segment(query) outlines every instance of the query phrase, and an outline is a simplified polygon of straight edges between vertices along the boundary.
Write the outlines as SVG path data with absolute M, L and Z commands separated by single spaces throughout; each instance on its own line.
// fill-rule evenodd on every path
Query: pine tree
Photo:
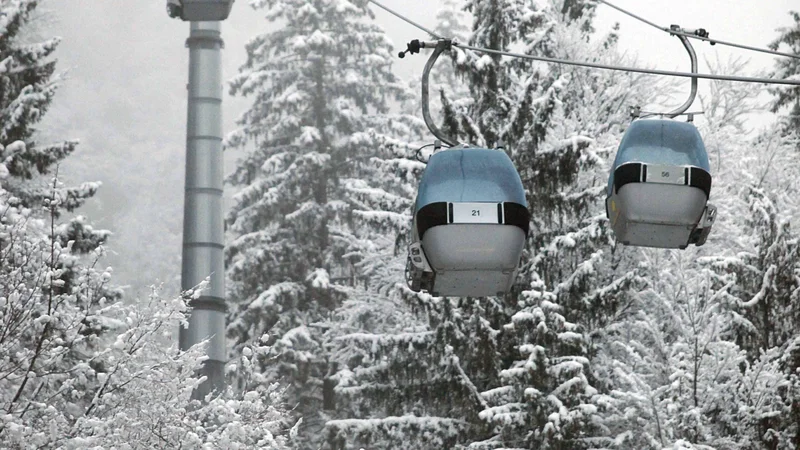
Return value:
M 389 116 L 390 102 L 405 99 L 405 91 L 391 71 L 392 46 L 383 32 L 374 23 L 364 0 L 315 1 L 310 3 L 298 0 L 266 0 L 255 5 L 266 9 L 268 21 L 281 27 L 253 38 L 248 45 L 248 59 L 231 85 L 231 93 L 253 97 L 253 105 L 239 120 L 240 129 L 229 137 L 227 145 L 246 149 L 229 183 L 241 187 L 227 221 L 231 237 L 227 256 L 231 304 L 229 334 L 237 348 L 267 335 L 277 358 L 262 367 L 269 381 L 286 381 L 291 404 L 297 404 L 296 413 L 304 418 L 298 437 L 301 447 L 317 448 L 325 409 L 333 407 L 331 378 L 341 367 L 332 357 L 326 323 L 363 280 L 356 266 L 370 250 L 373 227 L 360 228 L 365 221 L 391 222 L 391 215 L 377 218 L 357 211 L 366 210 L 371 187 L 365 181 L 377 172 L 376 162 L 386 158 L 391 140 L 386 135 L 410 133 L 407 123 Z M 377 202 L 408 204 L 408 200 L 389 193 Z
M 51 57 L 61 40 L 57 37 L 42 42 L 28 43 L 24 40 L 26 27 L 34 15 L 39 0 L 15 0 L 2 5 L 3 27 L 0 32 L 0 141 L 7 144 L 1 155 L 11 177 L 7 183 L 7 190 L 15 195 L 26 206 L 39 205 L 49 194 L 49 187 L 26 183 L 37 175 L 51 173 L 59 162 L 75 150 L 78 141 L 65 141 L 59 144 L 40 146 L 35 143 L 36 125 L 46 113 L 58 86 L 59 77 L 55 73 L 56 61 Z M 64 208 L 69 211 L 76 209 L 97 189 L 97 183 L 88 183 L 68 191 Z M 18 141 L 25 145 L 7 145 Z
M 374 322 L 383 321 L 383 326 L 349 327 L 366 331 L 346 334 L 339 338 L 337 351 L 350 353 L 349 366 L 336 389 L 343 406 L 339 419 L 327 423 L 327 442 L 330 449 L 363 447 L 390 448 L 409 446 L 421 449 L 450 448 L 466 441 L 483 426 L 474 405 L 481 402 L 477 389 L 459 361 L 458 352 L 468 352 L 477 334 L 487 331 L 484 309 L 478 302 L 474 303 L 475 310 L 465 315 L 460 309 L 464 304 L 410 292 L 402 280 L 417 184 L 424 165 L 409 158 L 424 159 L 430 152 L 420 149 L 382 163 L 391 177 L 380 189 L 402 186 L 405 200 L 401 225 L 390 229 L 383 227 L 389 236 L 395 236 L 393 252 L 370 258 L 382 264 L 369 263 L 370 288 L 379 290 L 371 298 L 368 316 Z M 448 0 L 439 11 L 437 33 L 464 41 L 467 33 L 463 21 L 469 16 L 463 9 L 462 2 Z M 446 61 L 441 61 L 431 75 L 434 86 L 447 96 L 447 100 L 469 104 L 469 93 Z M 488 379 L 496 368 L 492 366 L 491 355 L 487 357 L 483 374 Z M 437 111 L 442 107 L 435 94 L 432 99 L 432 110 Z M 460 316 L 455 322 L 444 318 L 452 314 Z M 439 346 L 435 341 L 447 341 L 449 346 Z M 454 50 L 454 61 L 463 53 Z M 387 205 L 375 205 L 385 210 Z
M 433 298 L 426 294 L 414 294 L 406 290 L 401 293 L 406 300 L 427 322 L 427 330 L 392 334 L 376 337 L 371 348 L 362 343 L 367 353 L 363 367 L 359 367 L 352 382 L 355 394 L 367 392 L 352 408 L 361 412 L 359 420 L 344 420 L 331 423 L 329 442 L 332 448 L 357 448 L 362 445 L 380 445 L 386 447 L 411 446 L 422 449 L 452 448 L 490 437 L 488 426 L 478 415 L 487 405 L 480 392 L 497 385 L 497 377 L 502 367 L 497 355 L 496 329 L 504 323 L 502 305 L 496 301 L 487 305 L 477 299 L 462 300 Z M 437 71 L 439 81 L 449 84 L 454 81 L 445 70 Z M 444 107 L 453 106 L 445 94 L 443 98 Z

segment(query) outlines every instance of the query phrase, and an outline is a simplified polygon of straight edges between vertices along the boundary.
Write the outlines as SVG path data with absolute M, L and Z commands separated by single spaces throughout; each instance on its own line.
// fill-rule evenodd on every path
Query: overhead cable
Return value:
M 608 70 L 622 71 L 646 74 L 690 78 L 697 78 L 728 81 L 787 85 L 800 86 L 800 80 L 734 76 L 696 73 L 660 70 L 656 69 L 645 69 L 633 67 L 618 66 L 587 62 L 581 62 L 563 59 L 529 55 L 470 46 L 458 43 L 454 41 L 452 45 L 460 48 L 478 52 L 546 62 Z M 420 25 L 397 12 L 392 10 L 375 0 L 367 0 L 404 21 L 438 39 L 443 39 L 440 35 Z M 436 43 L 431 43 L 430 47 L 434 47 Z
M 375 0 L 367 0 L 370 2 L 383 9 L 391 14 L 408 23 L 429 34 L 429 35 L 438 39 L 444 39 L 444 37 L 428 29 L 406 17 Z
M 598 1 L 631 17 L 655 28 L 668 33 L 683 36 L 690 38 L 706 41 L 713 45 L 718 44 L 753 51 L 791 58 L 800 59 L 800 55 L 781 52 L 745 45 L 720 40 L 712 39 L 707 36 L 695 34 L 658 25 L 644 18 L 611 3 L 605 0 L 598 0 Z
M 665 28 L 646 19 L 622 8 L 608 2 L 604 0 L 598 0 L 599 2 L 619 11 L 634 18 L 655 28 L 663 31 Z
M 669 71 L 654 69 L 645 69 L 633 67 L 617 66 L 587 62 L 580 62 L 562 59 L 530 55 L 469 46 L 453 42 L 453 46 L 484 53 L 493 54 L 531 60 L 601 69 L 657 75 L 661 75 L 677 77 L 710 79 L 715 80 L 758 83 L 789 85 L 800 86 L 800 80 L 748 77 L 711 74 Z

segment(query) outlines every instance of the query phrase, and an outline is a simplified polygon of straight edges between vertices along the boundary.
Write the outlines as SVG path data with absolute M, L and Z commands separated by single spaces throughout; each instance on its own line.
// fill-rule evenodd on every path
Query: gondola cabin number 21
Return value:
M 450 223 L 503 223 L 498 221 L 499 215 L 498 211 L 501 207 L 496 203 L 450 203 L 451 213 L 451 218 Z

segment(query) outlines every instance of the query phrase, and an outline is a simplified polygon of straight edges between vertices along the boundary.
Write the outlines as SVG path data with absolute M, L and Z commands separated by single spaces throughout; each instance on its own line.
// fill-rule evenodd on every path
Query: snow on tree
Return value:
M 800 87 L 794 86 L 783 86 L 770 89 L 776 97 L 772 110 L 776 112 L 788 109 L 787 122 L 787 130 L 796 132 L 800 132 Z M 779 29 L 781 35 L 769 45 L 771 49 L 791 54 L 800 54 L 800 13 L 793 10 L 790 14 L 795 24 Z M 774 77 L 783 79 L 800 77 L 800 62 L 795 58 L 782 57 L 776 60 Z
M 354 370 L 352 379 L 342 386 L 343 392 L 349 392 L 351 417 L 329 423 L 329 446 L 337 449 L 373 445 L 388 447 L 412 445 L 416 448 L 452 448 L 488 436 L 486 424 L 477 416 L 486 404 L 479 392 L 494 385 L 500 368 L 495 343 L 496 328 L 502 324 L 498 303 L 486 307 L 477 299 L 454 300 L 433 298 L 426 294 L 417 295 L 405 290 L 400 292 L 427 322 L 427 327 L 373 336 L 371 342 L 363 337 L 343 336 L 362 345 L 365 353 L 362 364 Z M 454 81 L 445 71 L 436 71 L 439 83 L 451 85 Z
M 55 94 L 60 80 L 55 71 L 56 63 L 52 56 L 60 41 L 59 37 L 40 42 L 28 42 L 26 35 L 34 16 L 39 0 L 12 0 L 0 4 L 0 144 L 0 164 L 0 176 L 5 175 L 3 187 L 15 197 L 15 204 L 30 208 L 38 208 L 52 196 L 54 187 L 42 175 L 57 172 L 58 164 L 75 150 L 78 141 L 67 141 L 50 145 L 40 145 L 36 142 L 37 132 L 36 126 L 46 112 Z M 111 233 L 105 230 L 97 230 L 92 227 L 86 217 L 79 215 L 54 226 L 62 246 L 72 241 L 72 250 L 80 254 L 89 254 L 107 240 Z M 100 186 L 100 182 L 85 182 L 78 186 L 64 186 L 58 182 L 56 187 L 60 207 L 54 212 L 58 219 L 62 211 L 73 212 L 95 193 Z M 65 262 L 60 275 L 67 291 L 82 269 L 78 259 Z M 105 294 L 110 298 L 120 296 L 121 292 L 110 288 Z
M 279 393 L 277 387 L 254 382 L 250 391 L 229 391 L 202 404 L 192 399 L 192 391 L 202 380 L 195 376 L 205 358 L 202 344 L 184 352 L 170 338 L 177 327 L 186 323 L 188 298 L 162 299 L 155 293 L 148 299 L 131 306 L 105 295 L 112 271 L 95 269 L 104 249 L 100 247 L 83 257 L 84 251 L 75 248 L 76 241 L 63 242 L 56 225 L 57 213 L 64 203 L 63 191 L 53 188 L 44 210 L 22 207 L 18 198 L 4 189 L 5 179 L 0 179 L 0 366 L 0 439 L 6 448 L 126 448 L 131 449 L 187 447 L 192 448 L 283 448 L 280 423 L 283 413 L 278 407 Z M 267 349 L 262 346 L 251 349 L 250 359 L 262 358 Z M 240 360 L 245 373 L 251 373 L 246 356 Z M 66 270 L 76 271 L 68 283 L 63 275 Z M 92 260 L 86 266 L 74 262 L 88 256 Z
M 672 252 L 657 265 L 652 267 L 651 288 L 640 295 L 640 309 L 627 320 L 615 325 L 617 338 L 606 353 L 613 356 L 606 369 L 613 372 L 616 388 L 611 395 L 618 400 L 607 421 L 622 431 L 615 441 L 615 448 L 662 449 L 682 445 L 692 448 L 760 448 L 760 422 L 782 412 L 784 408 L 779 391 L 787 385 L 778 367 L 779 352 L 773 349 L 752 360 L 748 359 L 746 351 L 729 338 L 736 332 L 734 314 L 730 307 L 732 283 L 719 285 L 713 272 L 697 264 L 692 254 Z
M 471 102 L 469 90 L 462 77 L 456 75 L 454 66 L 465 57 L 464 51 L 454 46 L 446 55 L 451 58 L 441 58 L 430 75 L 431 85 L 430 107 L 433 117 L 440 117 L 442 113 L 442 102 L 449 102 L 456 108 L 463 109 L 467 108 Z M 470 26 L 472 21 L 471 14 L 465 10 L 465 0 L 444 0 L 436 15 L 436 24 L 435 31 L 440 35 L 446 38 L 465 43 L 469 40 Z
M 428 321 L 427 329 L 380 335 L 361 338 L 366 363 L 356 369 L 345 388 L 362 400 L 350 405 L 356 419 L 342 419 L 330 424 L 329 445 L 334 448 L 411 445 L 417 448 L 536 448 L 540 445 L 572 447 L 587 444 L 569 433 L 589 435 L 600 408 L 592 403 L 596 393 L 590 364 L 591 350 L 581 328 L 564 318 L 579 316 L 588 330 L 600 326 L 637 278 L 635 273 L 612 278 L 601 269 L 605 254 L 597 248 L 608 244 L 609 237 L 602 224 L 600 199 L 608 172 L 602 171 L 627 106 L 624 99 L 635 102 L 638 95 L 629 76 L 608 76 L 523 63 L 464 52 L 455 56 L 458 74 L 466 80 L 472 101 L 455 104 L 444 94 L 445 129 L 474 144 L 493 144 L 503 139 L 523 176 L 538 230 L 532 234 L 538 258 L 553 285 L 538 299 L 532 290 L 518 297 L 535 275 L 531 255 L 526 256 L 526 269 L 514 294 L 502 299 L 440 299 L 404 291 L 403 296 Z M 538 9 L 532 5 L 512 2 L 467 2 L 475 21 L 471 45 L 506 49 L 529 48 L 535 52 L 548 39 L 548 51 L 580 51 L 573 59 L 614 58 L 612 38 L 590 46 L 586 22 L 571 23 L 561 12 L 565 4 Z M 593 305 L 569 310 L 555 302 L 566 300 Z M 538 185 L 532 181 L 536 174 L 550 183 Z M 562 170 L 566 174 L 554 176 L 551 170 Z
M 7 189 L 29 206 L 40 204 L 42 199 L 47 197 L 49 191 L 47 187 L 28 182 L 37 175 L 49 173 L 64 158 L 75 150 L 78 141 L 66 141 L 57 144 L 41 146 L 35 143 L 36 125 L 43 117 L 52 101 L 59 83 L 59 76 L 55 74 L 56 62 L 52 56 L 60 41 L 57 37 L 42 42 L 28 43 L 24 38 L 26 26 L 31 19 L 39 2 L 38 0 L 13 0 L 0 5 L 0 86 L 0 142 L 9 143 L 0 155 L 11 177 L 6 184 Z M 71 211 L 78 207 L 97 190 L 98 183 L 86 183 L 70 190 L 64 208 Z
M 502 138 L 520 172 L 530 203 L 532 227 L 517 299 L 507 299 L 511 314 L 501 333 L 510 342 L 502 359 L 512 362 L 500 373 L 501 385 L 483 393 L 490 405 L 481 414 L 494 427 L 495 435 L 487 444 L 518 448 L 578 448 L 601 445 L 608 437 L 600 419 L 606 406 L 606 380 L 599 379 L 591 361 L 596 350 L 593 341 L 630 300 L 628 292 L 642 283 L 639 273 L 612 244 L 603 209 L 607 162 L 617 144 L 628 106 L 648 100 L 635 86 L 638 79 L 624 74 L 590 71 L 532 62 L 489 57 L 484 55 L 471 61 L 478 101 L 471 117 L 486 118 L 475 121 L 485 143 Z M 592 42 L 590 32 L 591 4 L 578 2 L 541 2 L 546 6 L 532 12 L 519 8 L 504 20 L 516 26 L 504 31 L 498 27 L 490 2 L 475 5 L 476 29 L 472 45 L 493 48 L 520 48 L 527 53 L 576 60 L 612 61 L 620 59 L 615 53 L 613 35 Z M 565 13 L 587 8 L 580 19 Z
M 749 85 L 713 82 L 710 96 L 700 96 L 705 114 L 700 126 L 709 154 L 714 175 L 713 202 L 719 207 L 720 217 L 706 246 L 677 252 L 650 250 L 641 253 L 648 289 L 639 294 L 630 315 L 612 327 L 612 339 L 601 354 L 603 370 L 608 372 L 616 387 L 606 422 L 619 431 L 616 448 L 795 448 L 790 405 L 796 393 L 786 362 L 792 331 L 768 345 L 761 345 L 764 334 L 759 332 L 765 310 L 778 303 L 793 304 L 793 266 L 794 240 L 786 221 L 792 208 L 779 215 L 775 201 L 780 199 L 782 205 L 790 205 L 793 184 L 785 175 L 797 170 L 791 156 L 791 145 L 779 128 L 769 128 L 752 136 L 746 126 L 746 114 L 756 109 L 757 88 Z M 715 65 L 724 73 L 736 73 L 745 66 L 740 60 Z M 791 305 L 778 314 L 792 314 Z M 763 295 L 746 307 L 760 290 Z
M 791 405 L 797 391 L 793 370 L 787 363 L 796 332 L 789 332 L 790 342 L 775 342 L 765 347 L 760 329 L 768 307 L 781 302 L 793 302 L 796 288 L 779 274 L 786 271 L 777 265 L 765 271 L 752 253 L 741 251 L 734 256 L 708 256 L 695 260 L 696 252 L 675 252 L 646 262 L 649 288 L 640 294 L 635 312 L 612 327 L 609 334 L 615 337 L 601 354 L 603 370 L 610 372 L 615 386 L 605 422 L 618 431 L 614 448 L 725 448 L 738 449 L 761 448 L 794 448 L 797 437 Z M 786 253 L 777 254 L 783 246 L 775 242 L 769 247 L 778 261 L 792 260 Z M 752 192 L 751 208 L 764 210 L 763 198 Z M 742 293 L 749 282 L 768 290 L 760 293 Z M 788 322 L 796 321 L 796 311 L 781 309 Z M 779 324 L 785 321 L 783 317 L 771 317 Z
M 229 244 L 227 255 L 231 305 L 229 333 L 237 349 L 268 334 L 276 359 L 261 367 L 268 380 L 288 382 L 289 402 L 297 405 L 295 412 L 304 418 L 297 437 L 301 448 L 317 447 L 326 406 L 332 404 L 331 376 L 344 365 L 332 360 L 328 342 L 328 321 L 358 285 L 365 281 L 357 265 L 369 254 L 387 244 L 372 241 L 380 227 L 397 228 L 407 217 L 410 200 L 397 190 L 382 189 L 369 181 L 391 163 L 398 137 L 408 138 L 415 125 L 390 114 L 391 103 L 408 98 L 405 88 L 391 72 L 392 46 L 383 31 L 374 24 L 365 0 L 305 1 L 295 0 L 263 0 L 253 5 L 266 10 L 268 19 L 276 29 L 253 38 L 247 46 L 249 58 L 231 84 L 231 93 L 253 97 L 253 106 L 238 119 L 240 128 L 229 136 L 226 145 L 246 150 L 229 182 L 240 189 L 228 218 Z M 376 204 L 383 204 L 383 210 L 374 210 Z
M 793 173 L 799 168 L 791 150 L 793 136 L 782 133 L 780 125 L 771 125 L 755 130 L 748 126 L 748 115 L 763 111 L 764 105 L 759 98 L 761 91 L 756 85 L 744 83 L 733 83 L 713 80 L 709 81 L 710 95 L 699 94 L 699 101 L 704 114 L 698 118 L 698 128 L 703 137 L 708 154 L 714 180 L 711 196 L 718 211 L 718 219 L 710 239 L 712 244 L 718 245 L 719 250 L 739 248 L 740 228 L 739 218 L 748 207 L 740 192 L 744 185 L 752 185 L 757 187 L 768 186 L 779 196 L 786 207 L 796 209 L 797 205 L 793 198 L 798 189 L 798 182 Z M 747 61 L 738 58 L 725 61 L 706 61 L 713 73 L 743 74 L 747 66 Z
M 403 301 L 402 294 L 406 289 L 404 277 L 406 250 L 409 240 L 416 184 L 424 166 L 421 162 L 410 159 L 419 152 L 414 147 L 397 141 L 387 140 L 381 147 L 381 156 L 373 159 L 373 171 L 362 180 L 351 180 L 348 188 L 356 201 L 353 211 L 355 222 L 360 230 L 360 239 L 354 242 L 349 256 L 359 261 L 355 266 L 364 285 L 356 285 L 331 319 L 325 323 L 326 330 L 324 339 L 331 351 L 335 367 L 326 383 L 333 391 L 324 433 L 328 447 L 340 448 L 347 442 L 361 442 L 379 448 L 389 448 L 398 444 L 397 439 L 409 439 L 415 429 L 424 428 L 422 418 L 405 414 L 396 407 L 384 408 L 386 400 L 398 398 L 400 387 L 389 382 L 392 373 L 409 373 L 416 362 L 403 360 L 383 351 L 398 346 L 408 349 L 419 358 L 429 333 L 412 306 Z M 418 136 L 419 121 L 410 120 L 407 136 Z M 433 439 L 433 448 L 441 448 L 443 443 Z
M 749 209 L 743 235 L 747 237 L 748 247 L 734 256 L 709 258 L 705 261 L 717 272 L 720 282 L 732 285 L 728 289 L 731 299 L 728 303 L 732 314 L 733 333 L 730 338 L 746 351 L 749 361 L 757 361 L 772 352 L 790 353 L 797 338 L 797 324 L 800 319 L 800 288 L 797 276 L 800 271 L 800 248 L 797 237 L 786 218 L 782 218 L 774 199 L 762 188 L 747 186 L 743 194 L 749 205 Z M 798 413 L 796 398 L 798 393 L 796 384 L 790 384 L 779 391 L 790 406 L 786 408 L 778 408 L 773 414 L 762 417 L 756 425 L 761 444 L 773 448 L 792 448 L 798 441 L 799 430 L 794 419 Z M 789 357 L 790 364 L 782 366 L 783 380 L 786 384 L 796 377 L 797 361 Z

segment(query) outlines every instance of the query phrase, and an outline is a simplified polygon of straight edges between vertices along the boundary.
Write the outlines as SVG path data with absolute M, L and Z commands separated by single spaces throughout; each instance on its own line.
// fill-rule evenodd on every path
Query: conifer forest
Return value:
M 209 285 L 180 290 L 182 181 L 185 139 L 185 79 L 164 87 L 157 81 L 165 66 L 187 67 L 153 50 L 151 62 L 126 74 L 145 96 L 128 95 L 123 103 L 136 112 L 167 103 L 178 126 L 165 130 L 122 114 L 91 114 L 82 109 L 119 89 L 90 78 L 103 67 L 81 71 L 60 63 L 60 49 L 94 45 L 58 37 L 56 30 L 86 28 L 116 6 L 96 0 L 98 12 L 83 23 L 58 22 L 63 0 L 0 0 L 0 449 L 595 450 L 800 450 L 800 65 L 800 4 L 751 44 L 772 54 L 767 65 L 713 56 L 720 46 L 695 40 L 701 73 L 789 81 L 786 85 L 704 78 L 688 111 L 707 151 L 716 221 L 704 244 L 680 249 L 625 245 L 607 204 L 616 155 L 637 106 L 648 116 L 672 109 L 687 97 L 689 80 L 626 70 L 609 70 L 529 59 L 521 55 L 623 68 L 649 66 L 619 43 L 632 19 L 601 0 L 453 0 L 392 2 L 400 16 L 423 8 L 434 37 L 365 0 L 237 0 L 221 36 L 239 36 L 234 19 L 246 16 L 257 28 L 223 50 L 235 70 L 224 72 L 224 148 L 225 388 L 200 396 L 207 347 L 178 345 L 178 336 Z M 441 133 L 470 146 L 505 153 L 517 170 L 530 217 L 513 284 L 495 296 L 446 296 L 411 287 L 409 246 L 421 240 L 416 220 L 420 182 L 431 156 L 456 149 L 434 149 L 434 136 L 422 117 L 421 70 L 433 49 L 397 56 L 408 44 L 391 38 L 386 26 L 411 29 L 421 41 L 453 40 L 430 73 L 430 112 Z M 185 58 L 189 24 L 168 19 L 162 0 L 146 7 L 161 28 L 173 28 L 170 45 Z M 143 31 L 126 31 L 132 47 L 117 49 L 116 62 L 150 52 L 133 42 L 155 43 Z M 72 106 L 58 106 L 59 95 L 75 84 L 92 93 Z M 683 72 L 688 58 L 675 36 L 664 53 L 680 55 Z M 167 153 L 159 140 L 168 133 L 179 142 L 178 153 Z M 625 2 L 642 16 L 662 2 Z M 88 143 L 99 150 L 85 157 L 81 133 L 102 136 Z M 694 37 L 740 42 L 741 37 L 699 32 Z M 147 138 L 125 138 L 127 130 L 152 127 Z M 731 9 L 718 11 L 719 20 L 745 20 Z M 105 179 L 94 178 L 98 167 L 116 169 Z M 92 116 L 92 127 L 76 126 L 83 115 Z M 601 11 L 613 16 L 614 26 L 598 20 Z M 109 200 L 126 190 L 126 202 Z

